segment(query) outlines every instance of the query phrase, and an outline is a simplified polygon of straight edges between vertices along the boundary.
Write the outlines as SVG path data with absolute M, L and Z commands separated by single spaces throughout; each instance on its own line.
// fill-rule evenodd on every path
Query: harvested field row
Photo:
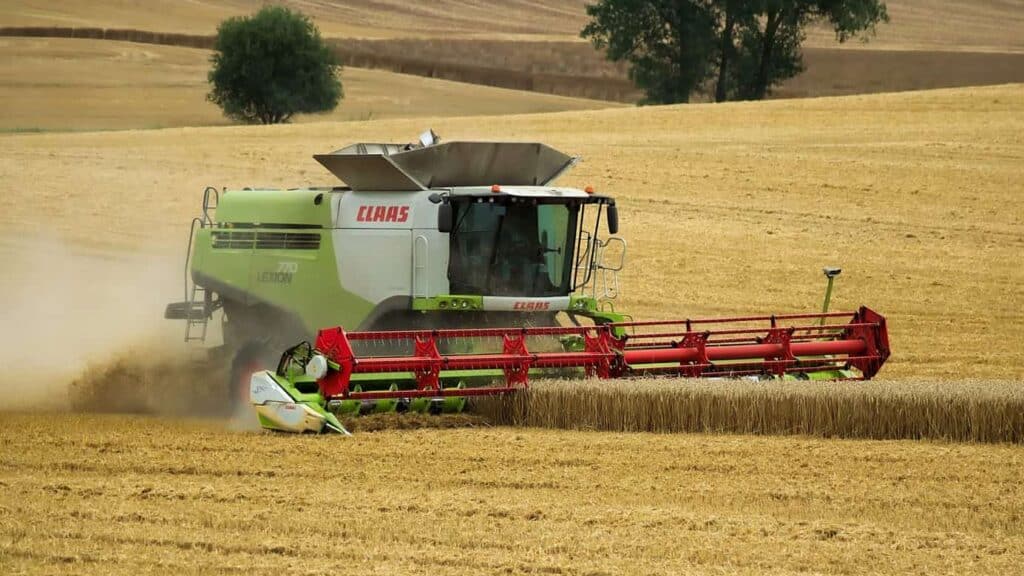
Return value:
M 1019 478 L 1024 456 L 1019 447 L 918 442 L 831 441 L 803 438 L 595 433 L 512 428 L 396 431 L 358 434 L 355 438 L 244 434 L 200 423 L 122 416 L 0 414 L 0 573 L 208 574 L 213 573 L 502 574 L 618 575 L 623 574 L 1012 574 L 1024 552 L 1024 493 Z
M 491 423 L 561 429 L 667 433 L 680 432 L 789 435 L 794 434 L 832 438 L 929 439 L 975 442 L 1024 443 L 1024 382 L 947 381 L 788 382 L 652 380 L 619 381 L 541 382 L 510 398 L 477 400 L 473 409 Z

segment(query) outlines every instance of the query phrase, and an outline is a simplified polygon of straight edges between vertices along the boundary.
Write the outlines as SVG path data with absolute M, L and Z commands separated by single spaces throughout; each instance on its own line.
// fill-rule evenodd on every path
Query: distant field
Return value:
M 286 0 L 279 3 L 298 9 L 311 16 L 325 35 L 353 37 L 390 37 L 414 35 L 435 37 L 468 36 L 491 37 L 498 35 L 505 37 L 555 37 L 576 36 L 584 14 L 584 0 L 523 0 L 462 2 L 458 0 L 437 0 L 428 4 L 401 0 L 351 0 L 341 3 L 306 0 Z M 168 32 L 213 33 L 219 22 L 228 17 L 256 12 L 264 3 L 260 0 L 217 0 L 185 3 L 174 0 L 152 0 L 145 2 L 130 0 L 114 0 L 98 4 L 85 0 L 50 2 L 42 0 L 1 0 L 0 5 L 0 26 L 50 26 L 123 27 Z
M 1024 52 L 1024 0 L 885 0 L 892 22 L 878 27 L 877 34 L 866 46 L 855 40 L 844 44 L 849 49 L 863 48 L 895 50 Z M 812 46 L 836 46 L 833 33 L 826 29 L 819 29 L 809 34 L 808 43 Z
M 998 53 L 955 51 L 865 50 L 850 50 L 838 48 L 807 48 L 805 52 L 806 72 L 782 84 L 773 91 L 771 98 L 783 98 L 846 95 L 969 86 L 977 86 L 1024 82 L 1024 53 Z
M 549 40 L 575 39 L 586 22 L 585 0 L 482 0 L 467 3 L 454 0 L 439 0 L 427 4 L 406 2 L 402 0 L 350 0 L 343 3 L 330 3 L 311 0 L 284 0 L 283 4 L 295 7 L 311 15 L 326 35 L 362 38 L 420 37 L 462 37 Z M 866 47 L 885 49 L 1024 51 L 1024 0 L 886 0 L 893 23 L 879 28 L 877 37 Z M 251 13 L 263 3 L 258 0 L 214 0 L 184 3 L 173 0 L 154 0 L 143 3 L 132 0 L 114 0 L 98 4 L 84 0 L 53 2 L 42 0 L 0 0 L 0 26 L 58 26 L 127 27 L 164 32 L 213 33 L 218 22 L 229 16 Z M 823 30 L 811 34 L 810 45 L 833 46 L 830 33 Z
M 311 15 L 348 64 L 470 83 L 578 97 L 635 103 L 640 95 L 626 78 L 626 66 L 611 64 L 577 35 L 586 22 L 584 1 L 556 2 L 552 0 L 462 3 L 445 0 L 424 6 L 394 0 L 349 2 L 342 5 L 293 0 L 287 3 Z M 808 72 L 778 88 L 776 97 L 840 95 L 1024 82 L 1024 0 L 983 0 L 975 2 L 948 0 L 889 0 L 892 22 L 881 26 L 868 44 L 855 39 L 840 46 L 826 28 L 811 29 L 805 47 Z M 260 4 L 254 0 L 216 0 L 195 5 L 159 0 L 145 6 L 125 0 L 97 5 L 79 0 L 58 3 L 8 0 L 0 18 L 0 26 L 40 26 L 74 28 L 121 28 L 200 35 L 212 35 L 218 22 L 227 16 L 252 12 Z
M 374 69 L 472 84 L 580 98 L 634 103 L 644 96 L 629 79 L 627 65 L 610 63 L 587 43 L 575 41 L 541 41 L 498 39 L 455 39 L 405 38 L 371 39 L 332 38 L 327 41 L 340 63 L 350 67 Z M 806 97 L 916 90 L 1024 82 L 1024 53 L 908 50 L 858 50 L 809 46 L 804 49 L 806 71 L 776 88 L 771 98 Z M 107 40 L 210 49 L 214 39 L 212 35 L 167 33 L 120 28 L 29 27 L 0 28 L 0 35 L 17 39 L 42 38 L 73 38 L 83 41 L 81 62 L 75 62 L 69 45 L 61 54 L 67 67 L 76 64 L 76 69 L 66 76 L 84 75 L 93 79 L 92 41 Z M 31 82 L 38 70 L 28 67 L 18 76 L 19 65 L 34 60 L 30 57 L 10 61 L 11 85 Z M 162 77 L 174 72 L 159 70 L 159 62 L 152 62 L 147 72 Z M 694 101 L 710 100 L 710 93 L 693 95 Z M 387 99 L 395 90 L 373 94 Z M 106 75 L 116 78 L 120 71 L 111 69 Z M 414 83 L 410 82 L 402 88 L 415 92 Z M 432 108 L 425 104 L 423 114 L 429 114 Z M 526 97 L 527 108 L 533 103 Z
M 383 40 L 339 40 L 334 43 L 349 63 L 363 67 L 393 69 L 423 75 L 553 93 L 630 102 L 638 101 L 643 95 L 628 78 L 626 64 L 609 62 L 588 44 L 576 42 L 545 42 L 490 40 L 387 39 Z M 888 92 L 1024 82 L 1024 53 L 903 50 L 857 50 L 811 46 L 804 49 L 806 72 L 776 88 L 772 98 L 806 97 Z M 695 100 L 710 98 L 697 94 Z
M 618 197 L 624 235 L 631 245 L 618 308 L 644 318 L 801 311 L 819 307 L 823 285 L 820 266 L 844 266 L 834 304 L 839 309 L 868 304 L 890 317 L 894 355 L 883 374 L 894 377 L 1024 378 L 1024 320 L 1020 297 L 1024 269 L 1014 265 L 1024 248 L 1024 197 L 1016 193 L 1024 181 L 1024 85 L 1010 86 L 839 98 L 587 111 L 537 115 L 391 120 L 264 127 L 187 128 L 140 132 L 72 134 L 11 134 L 0 136 L 0 175 L 6 187 L 0 227 L 11 232 L 56 235 L 70 243 L 107 247 L 185 246 L 187 223 L 197 213 L 202 186 L 331 184 L 333 178 L 309 157 L 357 141 L 409 141 L 429 124 L 447 139 L 541 140 L 585 158 L 563 182 L 570 185 L 591 185 Z
M 217 107 L 205 100 L 210 52 L 203 50 L 97 40 L 0 38 L 0 49 L 8 56 L 0 61 L 0 105 L 6 112 L 0 116 L 0 130 L 96 130 L 229 124 Z M 314 120 L 348 121 L 398 117 L 423 117 L 489 115 L 559 111 L 616 106 L 612 103 L 456 83 L 373 70 L 347 68 L 341 73 L 346 96 L 334 113 L 296 118 L 297 123 Z
M 467 3 L 444 0 L 426 5 L 389 0 L 374 2 L 360 0 L 339 4 L 294 0 L 284 2 L 311 15 L 346 64 L 467 83 L 566 96 L 634 103 L 642 96 L 627 78 L 625 65 L 612 65 L 577 35 L 586 22 L 583 0 L 559 3 L 553 0 Z M 807 72 L 777 88 L 775 98 L 823 96 L 1000 84 L 1024 81 L 1024 0 L 982 0 L 974 3 L 949 0 L 890 0 L 887 4 L 893 22 L 882 26 L 868 44 L 855 40 L 839 46 L 828 29 L 811 29 L 805 47 Z M 126 0 L 96 4 L 79 0 L 56 3 L 33 0 L 1 0 L 0 26 L 30 26 L 59 28 L 136 29 L 148 32 L 212 35 L 218 22 L 229 16 L 250 13 L 261 4 L 253 0 L 221 0 L 186 4 L 163 0 L 142 4 Z M 418 101 L 421 111 L 393 114 L 387 100 L 413 101 L 406 96 L 395 97 L 396 90 L 416 91 L 411 82 L 394 80 L 396 87 L 379 77 L 365 83 L 365 96 L 384 98 L 383 111 L 354 103 L 340 113 L 342 119 L 436 114 L 432 105 Z M 202 111 L 191 110 L 178 114 L 183 122 L 108 119 L 117 126 L 210 124 Z M 148 95 L 157 106 L 173 108 L 184 95 L 156 88 Z M 529 102 L 522 111 L 577 109 L 592 106 Z M 494 107 L 477 112 L 478 93 L 450 100 L 468 104 L 468 114 L 496 112 Z M 120 97 L 103 94 L 86 94 L 84 102 L 100 105 Z M 92 78 L 88 47 L 79 73 Z M 0 90 L 35 81 L 30 77 L 20 77 Z M 498 107 L 508 110 L 508 98 L 494 97 Z M 432 91 L 451 95 L 448 89 L 436 88 Z M 150 72 L 171 75 L 154 66 Z

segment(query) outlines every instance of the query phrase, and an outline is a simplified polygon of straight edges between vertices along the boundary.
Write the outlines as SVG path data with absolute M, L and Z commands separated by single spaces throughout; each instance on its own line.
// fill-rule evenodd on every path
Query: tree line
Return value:
M 830 26 L 839 42 L 873 33 L 878 23 L 889 21 L 885 3 L 880 0 L 600 0 L 585 7 L 590 21 L 580 33 L 611 60 L 628 62 L 630 79 L 646 94 L 643 103 L 658 104 L 688 102 L 694 94 L 713 93 L 715 101 L 764 99 L 777 84 L 804 71 L 801 50 L 808 26 L 820 22 Z M 242 122 L 271 124 L 288 121 L 294 114 L 332 111 L 343 96 L 339 63 L 308 16 L 281 6 L 266 6 L 254 15 L 227 19 L 218 28 L 208 79 L 212 87 L 207 99 L 221 107 L 226 115 Z
M 580 35 L 588 39 L 611 60 L 629 62 L 630 78 L 646 94 L 644 103 L 657 104 L 688 102 L 694 94 L 713 94 L 716 101 L 764 99 L 772 87 L 804 71 L 801 49 L 809 24 L 825 23 L 832 28 L 839 43 L 860 35 L 865 38 L 874 33 L 876 25 L 889 20 L 885 3 L 879 0 L 601 0 L 585 8 L 591 20 Z

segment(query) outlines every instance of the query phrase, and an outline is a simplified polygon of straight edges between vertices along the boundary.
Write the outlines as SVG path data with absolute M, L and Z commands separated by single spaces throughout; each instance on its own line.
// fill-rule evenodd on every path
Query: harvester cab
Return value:
M 499 313 L 531 314 L 530 323 L 551 323 L 555 311 L 594 316 L 599 300 L 608 300 L 613 294 L 591 290 L 590 297 L 574 297 L 582 287 L 593 286 L 594 271 L 607 269 L 597 253 L 608 241 L 597 237 L 603 213 L 611 234 L 617 233 L 617 210 L 613 199 L 587 190 L 557 187 L 551 184 L 578 160 L 539 143 L 459 142 L 435 143 L 425 146 L 399 146 L 391 144 L 357 144 L 315 159 L 354 189 L 348 200 L 360 201 L 352 228 L 363 222 L 379 226 L 424 214 L 423 220 L 413 225 L 411 296 L 413 309 L 423 312 L 479 312 L 505 323 L 519 324 L 522 319 Z M 374 246 L 380 243 L 366 225 L 358 236 Z M 459 318 L 457 325 L 479 324 L 478 319 Z M 438 326 L 438 318 L 421 315 L 429 326 Z M 404 196 L 395 196 L 395 189 L 410 189 Z M 407 328 L 409 317 L 403 317 L 401 327 Z

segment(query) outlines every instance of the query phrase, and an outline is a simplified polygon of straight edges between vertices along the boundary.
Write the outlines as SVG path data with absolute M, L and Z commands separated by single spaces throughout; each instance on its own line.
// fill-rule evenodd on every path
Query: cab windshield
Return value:
M 551 204 L 513 198 L 494 203 L 489 199 L 475 198 L 453 202 L 455 224 L 450 236 L 449 282 L 452 294 L 474 294 L 496 296 L 548 297 L 567 295 L 570 291 L 574 237 L 579 207 L 562 204 Z

